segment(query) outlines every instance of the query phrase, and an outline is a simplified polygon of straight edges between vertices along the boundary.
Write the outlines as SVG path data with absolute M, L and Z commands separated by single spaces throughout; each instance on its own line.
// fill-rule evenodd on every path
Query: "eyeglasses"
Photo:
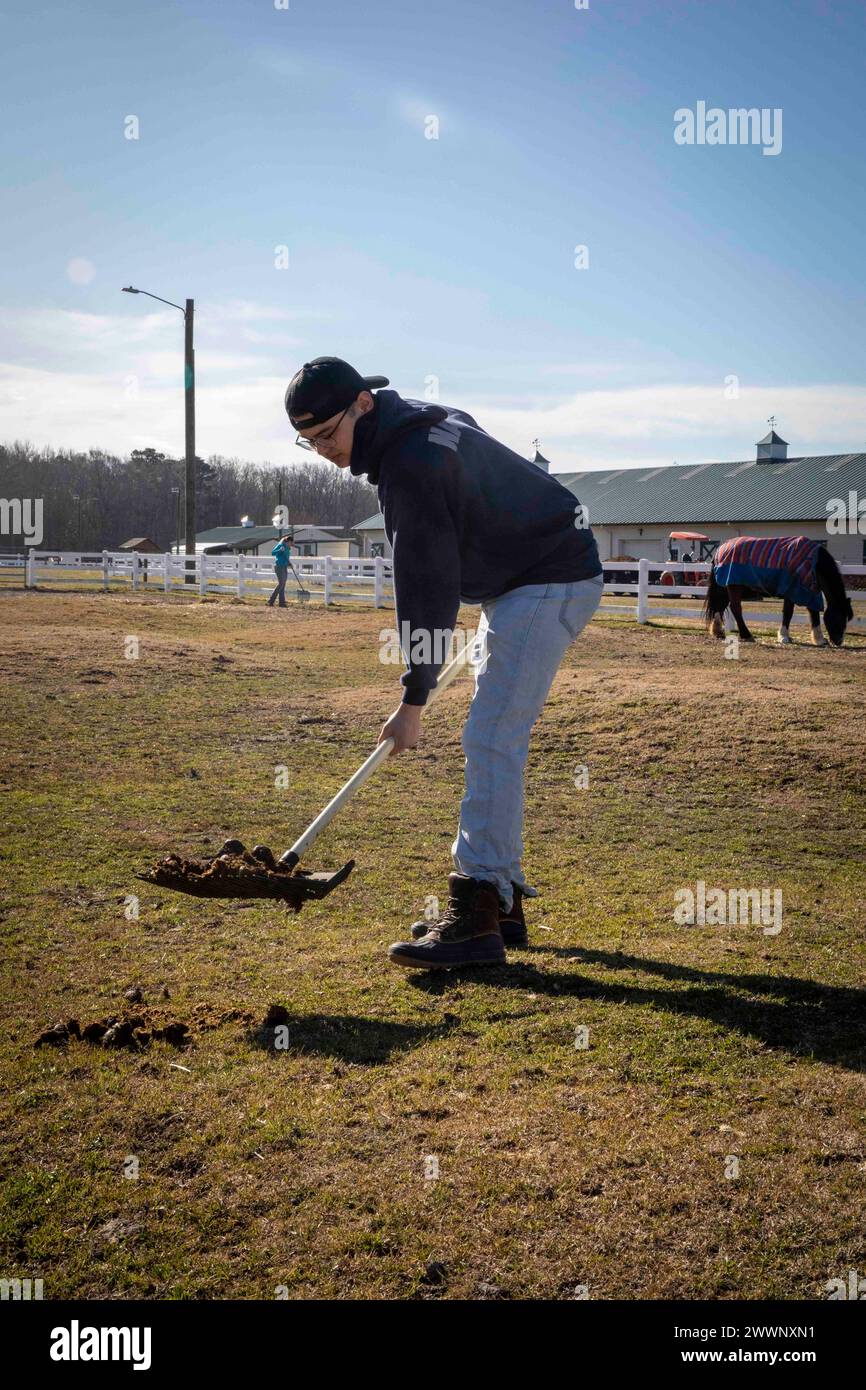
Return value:
M 334 426 L 326 432 L 321 433 L 311 439 L 304 438 L 298 433 L 295 440 L 296 445 L 305 449 L 317 451 L 320 443 L 330 441 L 336 433 L 345 415 L 351 407 L 352 402 L 342 413 Z

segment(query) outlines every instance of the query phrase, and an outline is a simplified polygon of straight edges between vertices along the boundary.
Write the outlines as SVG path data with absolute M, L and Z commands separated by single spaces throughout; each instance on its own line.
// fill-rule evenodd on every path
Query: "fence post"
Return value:
M 377 608 L 383 606 L 383 566 L 384 564 L 382 556 L 376 556 L 374 560 L 374 606 Z
M 639 561 L 638 578 L 638 590 L 636 614 L 637 623 L 646 623 L 648 619 L 648 596 L 647 591 L 649 575 L 649 560 L 642 557 Z
M 324 557 L 324 601 L 325 605 L 329 605 L 332 601 L 331 590 L 332 583 L 333 557 L 329 554 Z
M 35 551 L 31 548 L 28 552 L 28 556 L 26 564 L 25 581 L 25 588 L 35 588 Z
M 170 565 L 172 557 L 170 553 L 165 553 L 163 558 L 164 562 L 163 588 L 165 593 L 169 592 L 171 584 L 171 576 Z
M 139 556 L 137 552 L 131 552 L 132 570 L 132 587 L 133 591 L 137 591 L 139 586 Z
M 207 557 L 204 551 L 200 554 L 199 567 L 199 594 L 203 596 L 207 591 L 207 584 L 206 563 Z
M 109 589 L 109 552 L 104 549 L 102 553 L 102 576 L 103 590 Z
M 245 574 L 244 575 L 246 556 L 241 552 L 237 558 L 237 595 L 240 599 L 244 596 Z

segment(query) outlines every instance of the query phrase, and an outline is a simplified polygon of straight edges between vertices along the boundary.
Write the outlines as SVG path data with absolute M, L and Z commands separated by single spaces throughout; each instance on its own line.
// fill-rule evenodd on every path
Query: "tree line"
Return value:
M 126 458 L 97 450 L 60 450 L 17 442 L 0 446 L 0 498 L 42 499 L 44 539 L 40 548 L 63 550 L 113 550 L 130 538 L 147 536 L 165 550 L 184 539 L 184 461 L 171 458 L 152 448 L 135 450 Z M 379 510 L 376 489 L 347 471 L 313 459 L 283 467 L 215 456 L 196 460 L 196 533 L 218 526 L 239 525 L 244 515 L 259 525 L 269 525 L 279 503 L 288 508 L 289 524 L 334 525 L 349 529 Z M 21 548 L 21 537 L 0 536 L 0 549 Z

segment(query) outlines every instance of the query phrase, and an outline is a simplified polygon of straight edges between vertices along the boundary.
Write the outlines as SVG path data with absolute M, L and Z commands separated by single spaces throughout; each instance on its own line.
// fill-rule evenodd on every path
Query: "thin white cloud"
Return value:
M 865 448 L 866 388 L 852 385 L 771 386 L 741 387 L 737 399 L 726 399 L 722 386 L 670 385 L 586 391 L 551 405 L 549 397 L 516 410 L 490 402 L 465 406 L 489 431 L 525 455 L 533 438 L 540 438 L 542 451 L 558 469 L 640 465 L 751 457 L 755 441 L 766 432 L 768 415 L 776 415 L 777 428 L 791 444 L 790 455 Z
M 622 375 L 630 373 L 636 374 L 642 370 L 638 364 L 622 361 L 606 361 L 588 360 L 584 362 L 549 363 L 537 368 L 538 374 L 546 376 L 567 376 L 579 379 L 587 377 Z
M 404 121 L 422 131 L 427 117 L 435 114 L 451 134 L 457 129 L 457 122 L 451 109 L 446 113 L 440 101 L 405 91 L 383 91 L 380 72 L 367 64 L 361 65 L 356 58 L 350 62 L 330 48 L 286 51 L 269 48 L 256 48 L 251 55 L 252 62 L 272 77 L 290 83 L 294 91 L 311 88 L 317 98 L 339 87 L 342 98 L 349 92 L 353 104 L 365 110 L 381 108 L 384 100 L 389 103 L 389 109 Z
M 246 300 L 238 300 L 223 304 L 206 303 L 196 314 L 197 320 L 208 322 L 294 322 L 307 318 L 314 318 L 318 320 L 321 316 L 318 311 L 303 309 L 286 310 L 277 306 L 265 305 Z
M 131 316 L 87 313 L 46 307 L 29 310 L 3 310 L 0 316 L 0 350 L 7 357 L 21 349 L 36 348 L 42 356 L 47 353 L 53 361 L 68 353 L 95 353 L 112 358 L 119 346 L 151 343 L 172 331 L 176 334 L 183 322 L 174 310 L 150 311 Z
M 453 133 L 456 128 L 456 123 L 451 112 L 445 113 L 441 103 L 435 100 L 426 101 L 417 97 L 401 96 L 396 99 L 396 108 L 403 119 L 417 129 L 423 132 L 426 122 L 431 115 L 436 117 L 442 130 L 447 126 L 449 133 Z
M 535 437 L 556 470 L 747 458 L 772 413 L 793 454 L 864 448 L 866 388 L 842 384 L 799 386 L 741 386 L 737 399 L 728 399 L 723 385 L 672 384 L 617 387 L 610 381 L 619 364 L 603 360 L 573 367 L 602 375 L 579 391 L 573 378 L 557 396 L 551 396 L 552 376 L 539 369 L 537 394 L 519 400 L 449 389 L 446 399 L 471 411 L 485 428 L 520 454 L 528 455 Z M 0 313 L 0 438 L 71 447 L 103 447 L 120 454 L 149 441 L 178 453 L 183 447 L 181 317 L 168 308 L 138 313 L 95 314 L 48 307 Z M 207 306 L 198 323 L 196 358 L 198 451 L 248 458 L 296 457 L 281 402 L 286 382 L 309 345 L 288 330 L 305 314 L 242 299 Z M 407 382 L 403 393 L 418 394 Z
M 766 418 L 774 412 L 779 430 L 791 444 L 790 455 L 841 452 L 865 447 L 866 389 L 842 384 L 787 387 L 762 386 L 742 389 L 738 400 L 726 400 L 720 387 L 668 385 L 657 387 L 587 391 L 551 404 L 549 398 L 520 408 L 449 392 L 449 403 L 467 408 L 489 432 L 526 457 L 536 436 L 555 470 L 654 465 L 752 457 L 755 441 L 767 431 Z M 138 379 L 115 359 L 101 371 L 80 372 L 0 363 L 0 440 L 27 439 L 37 444 L 83 448 L 102 447 L 122 455 L 149 442 L 177 455 L 183 450 L 183 397 L 177 381 L 177 354 L 158 355 L 158 373 Z M 294 449 L 282 404 L 288 372 L 239 372 L 226 361 L 219 361 L 221 381 L 208 381 L 202 354 L 197 389 L 197 452 L 284 463 L 307 457 Z
M 184 396 L 179 384 L 154 384 L 124 373 L 67 373 L 0 363 L 0 441 L 26 440 L 38 446 L 77 448 L 102 448 L 124 457 L 134 448 L 151 444 L 179 457 L 184 449 Z M 309 457 L 294 447 L 294 436 L 283 410 L 286 376 L 263 376 L 227 385 L 198 384 L 196 393 L 197 451 L 202 456 L 216 453 L 256 461 L 291 462 Z
M 128 352 L 130 362 L 136 353 L 148 349 L 170 353 L 182 350 L 183 318 L 172 309 L 136 313 L 97 314 L 46 307 L 29 310 L 5 310 L 0 313 L 0 355 L 7 360 L 36 353 L 40 361 L 74 369 L 80 365 L 82 354 L 115 366 L 120 355 Z M 227 305 L 210 305 L 196 315 L 196 356 L 218 342 L 217 352 L 224 352 L 226 341 L 281 350 L 287 346 L 298 346 L 303 340 L 296 334 L 268 331 L 269 324 L 288 324 L 300 319 L 302 315 L 245 301 Z M 268 360 L 267 353 L 258 354 L 259 366 Z M 247 359 L 254 364 L 257 356 L 251 352 Z
M 197 349 L 195 353 L 195 366 L 197 379 L 209 373 L 221 373 L 228 372 L 256 376 L 262 372 L 263 358 L 261 354 Z M 141 352 L 136 355 L 133 373 L 155 383 L 173 383 L 183 372 L 183 353 L 176 348 L 172 350 Z
M 169 309 L 136 313 L 98 314 L 44 307 L 0 312 L 0 361 L 5 361 L 7 373 L 20 366 L 25 384 L 29 370 L 37 367 L 59 378 L 80 383 L 85 373 L 96 381 L 135 378 L 142 386 L 175 385 L 183 370 L 183 322 L 180 314 Z M 227 304 L 210 305 L 196 320 L 196 374 L 256 380 L 275 371 L 289 375 L 304 352 L 304 339 L 295 333 L 273 331 L 269 325 L 291 325 L 300 314 L 243 300 Z

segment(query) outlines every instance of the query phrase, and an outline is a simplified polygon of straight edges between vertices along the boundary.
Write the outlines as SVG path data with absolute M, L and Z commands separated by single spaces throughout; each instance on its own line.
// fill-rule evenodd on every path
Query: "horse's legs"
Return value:
M 728 588 L 730 609 L 736 623 L 741 640 L 751 642 L 755 640 L 744 620 L 742 612 L 742 586 L 729 585 Z
M 728 606 L 728 595 L 726 587 L 718 584 L 715 578 L 715 569 L 711 566 L 707 581 L 707 593 L 704 608 L 704 615 L 708 630 L 716 639 L 723 639 L 725 634 L 723 615 Z
M 808 614 L 811 626 L 811 636 L 813 644 L 820 647 L 828 645 L 827 641 L 822 632 L 820 613 L 811 609 L 807 609 Z
M 783 601 L 783 608 L 781 624 L 778 633 L 777 639 L 780 644 L 791 645 L 791 640 L 789 629 L 794 610 L 794 604 L 787 596 Z

